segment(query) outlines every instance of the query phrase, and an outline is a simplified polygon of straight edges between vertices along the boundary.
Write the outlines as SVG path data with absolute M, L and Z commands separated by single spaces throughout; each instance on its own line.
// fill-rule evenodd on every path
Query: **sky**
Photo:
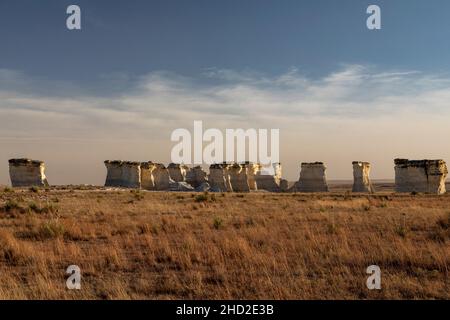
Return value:
M 280 156 L 285 177 L 290 180 L 298 180 L 301 162 L 322 161 L 326 163 L 328 179 L 352 179 L 352 160 L 372 162 L 372 177 L 376 179 L 393 179 L 393 158 L 402 157 L 413 159 L 438 158 L 450 161 L 450 149 L 444 143 L 450 132 L 449 120 L 450 82 L 450 2 L 443 0 L 397 0 L 393 1 L 329 0 L 302 1 L 298 0 L 143 0 L 123 1 L 101 0 L 0 0 L 0 184 L 9 184 L 7 159 L 21 157 L 43 160 L 47 163 L 47 175 L 51 184 L 103 184 L 106 174 L 103 159 L 170 162 L 171 132 L 178 128 L 193 129 L 193 120 L 202 120 L 205 128 L 249 128 L 280 129 Z M 81 30 L 68 30 L 66 8 L 74 3 L 81 8 Z M 367 30 L 367 6 L 375 4 L 381 8 L 381 30 Z

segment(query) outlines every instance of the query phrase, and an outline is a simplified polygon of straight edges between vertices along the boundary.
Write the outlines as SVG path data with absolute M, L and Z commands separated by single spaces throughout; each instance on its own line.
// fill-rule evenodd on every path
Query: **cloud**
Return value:
M 450 77 L 411 70 L 380 70 L 374 67 L 358 65 L 344 65 L 336 71 L 319 78 L 309 78 L 295 67 L 280 75 L 269 75 L 249 70 L 244 71 L 209 69 L 197 77 L 189 77 L 165 71 L 155 72 L 138 77 L 122 74 L 101 75 L 102 88 L 113 88 L 108 92 L 94 92 L 76 84 L 34 77 L 13 70 L 0 70 L 0 146 L 5 156 L 14 157 L 26 150 L 29 154 L 72 162 L 79 167 L 93 163 L 101 164 L 104 159 L 113 158 L 167 161 L 171 149 L 170 134 L 176 128 L 192 128 L 193 120 L 203 120 L 204 127 L 229 128 L 280 128 L 281 158 L 288 169 L 284 172 L 293 180 L 298 176 L 297 162 L 319 160 L 334 163 L 330 170 L 332 177 L 349 177 L 348 164 L 352 160 L 376 161 L 375 174 L 379 177 L 391 176 L 392 158 L 398 156 L 450 158 L 450 153 L 443 150 L 436 137 L 450 135 L 450 130 L 445 121 L 449 115 Z M 68 178 L 78 181 L 93 179 L 94 175 L 86 177 L 61 173 L 60 181 L 68 182 Z M 95 183 L 101 183 L 101 172 L 96 170 Z M 88 152 L 92 153 L 89 159 L 79 160 Z M 53 163 L 55 169 L 61 164 Z
M 413 71 L 381 71 L 361 65 L 349 65 L 318 79 L 309 79 L 294 68 L 279 76 L 270 76 L 255 72 L 211 69 L 206 71 L 201 78 L 191 78 L 167 72 L 156 72 L 134 79 L 121 73 L 120 81 L 133 81 L 134 85 L 123 91 L 101 97 L 89 94 L 80 88 L 70 84 L 31 78 L 20 72 L 0 69 L 0 107 L 2 136 L 18 131 L 25 135 L 27 126 L 33 128 L 37 119 L 47 124 L 39 132 L 50 131 L 55 132 L 69 124 L 91 135 L 97 131 L 106 132 L 118 127 L 126 131 L 158 130 L 161 126 L 176 125 L 198 119 L 207 120 L 232 127 L 246 123 L 257 124 L 272 119 L 274 125 L 283 126 L 284 122 L 291 122 L 297 119 L 319 118 L 324 119 L 373 118 L 406 112 L 413 113 L 423 113 L 448 112 L 447 104 L 450 96 L 450 79 Z M 20 128 L 10 121 L 14 119 L 24 124 Z M 117 75 L 112 75 L 110 81 L 117 81 Z

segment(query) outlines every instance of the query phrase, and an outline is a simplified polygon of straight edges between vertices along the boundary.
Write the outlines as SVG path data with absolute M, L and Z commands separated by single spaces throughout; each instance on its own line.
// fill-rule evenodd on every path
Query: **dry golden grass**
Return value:
M 0 192 L 0 299 L 269 299 L 450 299 L 449 269 L 450 261 L 450 196 L 376 194 L 371 196 L 340 193 L 320 194 L 273 194 L 269 193 L 231 194 L 154 193 L 133 191 L 77 190 L 6 190 Z M 372 264 L 380 265 L 382 272 L 382 290 L 367 290 L 365 283 L 367 278 L 366 267 Z M 82 271 L 82 290 L 66 290 L 66 267 L 77 264 Z

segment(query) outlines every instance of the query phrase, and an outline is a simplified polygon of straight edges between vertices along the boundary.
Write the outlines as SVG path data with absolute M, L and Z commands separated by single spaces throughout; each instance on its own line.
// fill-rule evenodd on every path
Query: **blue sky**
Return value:
M 289 0 L 226 0 L 163 0 L 159 1 L 147 0 L 117 1 L 105 0 L 52 1 L 2 0 L 0 6 L 0 36 L 2 47 L 0 54 L 0 68 L 20 70 L 34 76 L 77 82 L 81 85 L 101 85 L 102 77 L 113 74 L 140 75 L 157 70 L 165 70 L 196 77 L 207 68 L 232 69 L 249 69 L 276 75 L 294 66 L 313 77 L 328 73 L 341 64 L 373 64 L 378 66 L 448 73 L 450 66 L 448 56 L 450 52 L 450 21 L 447 17 L 450 3 L 444 0 L 421 1 L 417 0 L 372 1 L 358 0 L 327 0 L 311 1 Z M 68 31 L 65 27 L 65 8 L 74 2 L 82 8 L 82 32 Z M 368 4 L 378 4 L 382 10 L 382 30 L 374 32 L 367 30 L 365 23 Z
M 291 0 L 166 0 L 162 1 L 60 0 L 1 0 L 0 5 L 0 161 L 0 183 L 8 183 L 6 158 L 24 156 L 46 160 L 55 183 L 101 183 L 104 178 L 102 163 L 104 159 L 150 160 L 168 162 L 170 151 L 170 131 L 180 127 L 191 128 L 193 120 L 205 120 L 205 126 L 223 128 L 280 128 L 281 156 L 287 178 L 297 180 L 300 161 L 326 161 L 330 178 L 351 178 L 351 160 L 373 161 L 373 175 L 377 178 L 393 178 L 392 159 L 397 156 L 422 158 L 426 157 L 450 159 L 450 153 L 436 141 L 436 137 L 448 135 L 450 88 L 450 22 L 448 16 L 450 2 L 443 0 L 392 0 L 388 1 L 342 0 L 295 1 Z M 78 4 L 82 11 L 82 31 L 70 31 L 65 28 L 66 9 L 69 4 Z M 371 3 L 381 6 L 382 30 L 371 31 L 366 28 L 366 9 Z M 75 171 L 68 172 L 64 165 L 71 165 Z

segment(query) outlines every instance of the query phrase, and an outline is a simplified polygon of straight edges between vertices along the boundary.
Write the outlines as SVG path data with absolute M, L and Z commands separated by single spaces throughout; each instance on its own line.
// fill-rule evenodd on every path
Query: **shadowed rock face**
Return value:
M 209 173 L 208 180 L 210 185 L 212 189 L 222 192 L 229 192 L 233 191 L 231 185 L 230 180 L 229 169 L 230 165 L 226 163 L 220 164 L 212 164 L 209 169 Z
M 150 162 L 142 162 L 121 161 L 117 160 L 111 161 L 108 160 L 104 162 L 107 169 L 107 176 L 105 186 L 113 187 L 132 188 L 141 188 L 147 190 L 169 190 L 169 184 L 174 181 L 171 180 L 167 168 L 162 164 L 158 164 Z
M 182 182 L 186 181 L 186 175 L 189 170 L 189 169 L 186 165 L 180 164 L 170 163 L 167 168 L 169 172 L 170 178 L 176 182 Z
M 105 186 L 113 187 L 136 188 L 141 188 L 141 175 L 140 162 L 123 161 L 117 160 L 110 161 L 109 159 L 104 162 L 107 169 L 107 177 L 105 182 Z
M 123 163 L 122 170 L 122 182 L 124 187 L 129 188 L 141 188 L 141 170 L 140 165 L 142 164 L 139 162 L 135 162 L 127 161 Z
M 49 186 L 45 174 L 45 165 L 43 161 L 34 160 L 26 159 L 9 159 L 9 171 L 10 175 L 11 183 L 13 187 L 20 187 L 43 186 Z
M 287 180 L 283 179 L 281 179 L 280 182 L 280 191 L 284 192 L 289 191 L 289 185 Z
M 232 189 L 235 192 L 249 192 L 250 190 L 248 179 L 247 169 L 245 165 L 244 166 L 239 164 L 234 164 L 229 167 L 230 181 Z
M 122 161 L 116 160 L 110 161 L 112 160 L 105 160 L 104 163 L 107 169 L 107 175 L 105 183 L 106 188 L 107 187 L 121 187 L 122 185 Z
M 300 178 L 296 185 L 297 191 L 302 192 L 327 192 L 329 191 L 326 179 L 326 175 L 325 173 L 326 169 L 325 165 L 321 162 L 315 162 L 313 163 L 302 163 L 301 166 Z
M 265 172 L 263 167 L 260 167 L 255 177 L 256 185 L 259 190 L 266 190 L 272 192 L 277 192 L 282 191 L 280 186 L 281 182 L 282 171 L 280 162 L 273 164 L 273 175 L 269 172 Z M 283 187 L 287 189 L 284 185 Z
M 195 188 L 199 187 L 199 186 L 208 181 L 207 177 L 207 173 L 203 170 L 201 166 L 197 166 L 193 168 L 192 168 L 187 172 L 186 177 L 186 182 Z
M 427 193 L 442 194 L 446 192 L 445 183 L 448 171 L 445 161 L 441 160 L 420 160 L 394 159 L 395 167 L 395 192 L 422 192 Z
M 370 181 L 369 174 L 370 176 L 370 163 L 366 162 L 354 161 L 352 162 L 353 168 L 353 173 L 354 181 L 353 185 L 352 192 L 356 192 L 373 193 L 374 191 L 373 187 Z

